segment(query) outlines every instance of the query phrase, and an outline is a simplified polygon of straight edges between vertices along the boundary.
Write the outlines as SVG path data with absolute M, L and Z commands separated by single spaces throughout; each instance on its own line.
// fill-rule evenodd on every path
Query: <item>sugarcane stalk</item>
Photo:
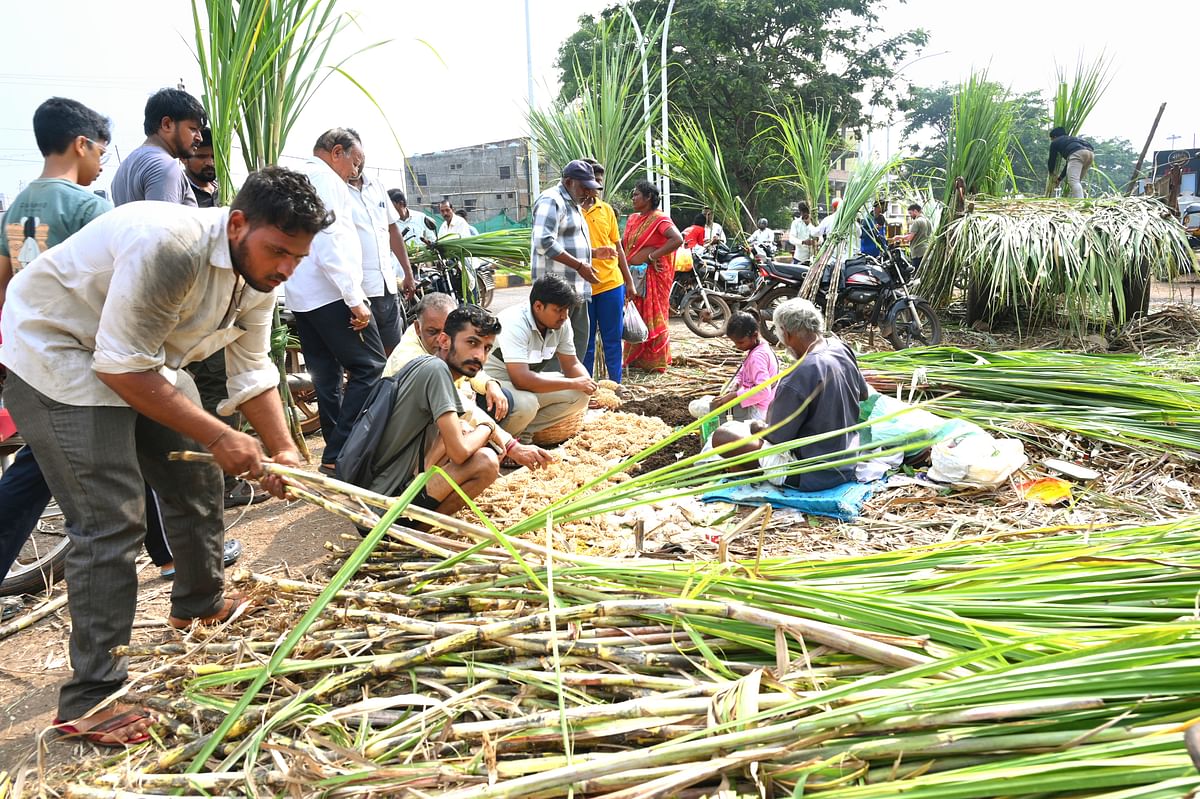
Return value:
M 32 609 L 0 627 L 0 639 L 8 637 L 22 630 L 27 629 L 39 621 L 55 612 L 66 604 L 68 600 L 68 593 L 64 590 L 57 596 L 36 606 Z

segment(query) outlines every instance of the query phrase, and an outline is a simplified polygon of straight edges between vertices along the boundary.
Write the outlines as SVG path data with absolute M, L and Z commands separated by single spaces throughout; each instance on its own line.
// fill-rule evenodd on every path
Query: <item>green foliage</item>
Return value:
M 747 199 L 769 171 L 770 146 L 757 136 L 772 123 L 757 112 L 802 103 L 806 109 L 821 109 L 853 129 L 865 122 L 861 97 L 878 108 L 893 105 L 890 85 L 895 67 L 928 39 L 921 29 L 888 34 L 879 25 L 880 3 L 863 0 L 807 0 L 803 2 L 768 2 L 764 0 L 690 0 L 676 4 L 670 23 L 670 102 L 681 114 L 702 121 L 720 137 L 733 194 Z M 597 19 L 582 16 L 579 29 L 561 47 L 557 64 L 564 76 L 560 99 L 568 103 L 580 95 L 574 67 L 577 61 L 588 75 L 593 42 L 599 38 Z M 666 4 L 660 0 L 635 0 L 627 5 L 647 29 L 662 19 Z M 786 197 L 783 185 L 776 183 L 755 198 L 756 214 L 770 216 Z M 604 10 L 603 20 L 625 15 L 618 4 Z M 726 227 L 730 220 L 717 218 Z
M 1102 55 L 1090 63 L 1085 63 L 1082 54 L 1077 62 L 1074 74 L 1069 78 L 1061 66 L 1058 70 L 1056 91 L 1051 106 L 1051 127 L 1063 127 L 1070 136 L 1080 136 L 1086 119 L 1094 109 L 1111 81 L 1111 60 Z M 1052 158 L 1047 183 L 1047 196 L 1051 194 L 1057 182 L 1056 158 Z
M 900 101 L 900 109 L 906 112 L 906 123 L 902 135 L 906 141 L 928 140 L 928 145 L 918 148 L 909 164 L 910 175 L 924 179 L 932 178 L 935 185 L 941 188 L 945 174 L 947 138 L 953 122 L 954 99 L 959 87 L 944 83 L 936 88 L 910 86 L 908 96 Z M 1018 94 L 1007 93 L 1000 83 L 989 82 L 995 96 L 1007 95 L 1011 116 L 1008 153 L 1017 192 L 1028 194 L 1041 194 L 1045 184 L 1043 168 L 1048 143 L 1046 137 L 1050 121 L 1045 112 L 1045 100 L 1041 91 L 1034 91 Z
M 641 99 L 641 58 L 633 32 L 623 17 L 598 24 L 595 29 L 597 38 L 590 42 L 592 48 L 586 59 L 576 60 L 571 69 L 573 84 L 578 87 L 578 94 L 568 102 L 560 98 L 548 109 L 529 109 L 526 122 L 541 154 L 559 170 L 572 160 L 583 157 L 593 157 L 606 167 L 606 191 L 611 195 L 620 193 L 644 164 L 644 138 L 647 127 L 653 124 L 654 114 L 647 118 Z M 657 61 L 649 73 L 653 88 L 657 86 Z M 657 100 L 651 108 L 657 110 Z
M 776 160 L 785 171 L 781 176 L 766 178 L 767 182 L 782 181 L 797 188 L 815 216 L 817 209 L 828 206 L 829 176 L 834 152 L 841 140 L 835 133 L 836 128 L 828 111 L 806 112 L 800 104 L 795 107 L 785 107 L 776 113 L 764 113 L 775 124 L 761 134 L 779 153 Z
M 730 185 L 729 176 L 721 145 L 714 130 L 711 139 L 694 119 L 685 116 L 677 119 L 669 149 L 658 153 L 675 188 L 683 188 L 681 195 L 691 200 L 694 209 L 711 207 L 715 219 L 721 220 L 728 234 L 734 238 L 743 234 L 741 200 Z
M 1013 188 L 1012 147 L 1013 108 L 1007 90 L 988 80 L 986 72 L 974 73 L 959 86 L 954 97 L 951 123 L 947 131 L 942 202 L 949 206 L 953 198 L 954 182 L 958 177 L 964 180 L 967 194 L 1001 195 Z
M 1126 278 L 1138 278 L 1145 270 L 1160 279 L 1170 279 L 1191 265 L 1191 254 L 1184 231 L 1167 208 L 1151 198 L 1109 198 L 1084 201 L 1041 199 L 975 199 L 973 211 L 941 227 L 922 265 L 922 293 L 933 302 L 946 302 L 957 281 L 975 285 L 989 299 L 992 314 L 1011 308 L 1018 312 L 1018 321 L 1036 321 L 1062 311 L 1072 330 L 1081 336 L 1090 320 L 1108 312 L 1112 301 L 1118 325 L 1132 309 L 1125 308 L 1122 287 Z
M 1089 139 L 1095 149 L 1095 160 L 1087 178 L 1087 192 L 1089 196 L 1096 196 L 1103 193 L 1120 193 L 1132 174 L 1138 154 L 1129 140 L 1117 137 L 1100 139 L 1094 138 Z
M 246 167 L 250 172 L 277 162 L 292 128 L 317 90 L 335 72 L 342 74 L 374 102 L 369 92 L 340 69 L 350 58 L 383 42 L 364 47 L 333 65 L 325 64 L 333 39 L 355 20 L 351 15 L 336 12 L 337 0 L 192 0 L 194 33 L 204 92 L 202 101 L 209 115 L 222 203 L 230 202 L 233 192 L 230 157 L 234 135 L 238 140 Z

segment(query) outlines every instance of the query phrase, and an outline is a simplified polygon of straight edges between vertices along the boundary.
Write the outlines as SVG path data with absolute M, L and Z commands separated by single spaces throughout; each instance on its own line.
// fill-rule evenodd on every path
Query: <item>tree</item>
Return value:
M 1093 167 L 1088 176 L 1088 196 L 1115 191 L 1122 192 L 1133 172 L 1138 155 L 1129 139 L 1118 138 L 1091 139 L 1095 152 L 1095 159 Z
M 915 157 L 909 162 L 909 173 L 915 177 L 934 176 L 939 184 L 943 178 L 948 133 L 951 125 L 955 94 L 959 87 L 944 83 L 936 88 L 911 86 L 907 97 L 899 101 L 899 109 L 906 113 L 906 123 L 902 133 L 902 138 L 913 146 Z M 1046 133 L 1049 127 L 1045 100 L 1040 90 L 1013 95 L 999 83 L 990 80 L 986 85 L 999 97 L 1004 97 L 1011 111 L 1011 144 L 1009 153 L 1018 192 L 1040 195 L 1046 183 L 1045 164 L 1048 144 Z
M 878 24 L 879 3 L 866 0 L 691 0 L 677 4 L 670 20 L 668 73 L 671 105 L 720 137 L 732 188 L 746 200 L 765 176 L 770 154 L 768 140 L 754 137 L 771 124 L 760 112 L 801 102 L 806 110 L 823 111 L 855 130 L 867 121 L 858 95 L 866 91 L 871 106 L 889 108 L 895 105 L 890 86 L 896 65 L 927 40 L 925 31 L 915 30 L 889 35 Z M 574 78 L 576 62 L 587 75 L 594 42 L 599 38 L 599 20 L 585 14 L 577 31 L 561 46 L 557 66 L 564 72 L 560 100 L 571 102 L 580 90 Z M 657 27 L 665 14 L 664 0 L 634 0 L 628 4 L 644 29 Z M 767 215 L 784 197 L 781 186 L 762 191 L 757 199 L 757 215 Z M 616 4 L 601 13 L 606 20 L 626 13 Z

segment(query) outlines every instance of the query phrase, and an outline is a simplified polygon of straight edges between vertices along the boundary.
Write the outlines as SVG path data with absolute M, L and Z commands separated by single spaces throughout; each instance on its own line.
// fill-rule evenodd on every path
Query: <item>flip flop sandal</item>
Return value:
M 104 740 L 106 735 L 143 720 L 154 721 L 153 717 L 141 711 L 131 710 L 108 719 L 85 730 L 77 727 L 71 723 L 56 719 L 52 723 L 52 728 L 61 738 L 75 738 L 84 740 L 97 746 L 111 748 L 125 748 L 149 741 L 151 737 L 148 732 L 143 732 L 132 738 L 122 741 Z
M 228 621 L 247 600 L 246 596 L 242 594 L 230 594 L 225 597 L 221 609 L 210 615 L 192 619 L 188 619 L 172 616 L 168 616 L 168 624 L 175 629 L 185 631 L 191 628 L 194 623 L 204 626 L 217 626 Z

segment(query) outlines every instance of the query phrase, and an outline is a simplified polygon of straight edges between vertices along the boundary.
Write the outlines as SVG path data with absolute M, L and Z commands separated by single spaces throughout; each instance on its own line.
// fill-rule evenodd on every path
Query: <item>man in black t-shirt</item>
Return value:
M 1068 182 L 1069 196 L 1073 198 L 1084 198 L 1083 182 L 1094 161 L 1094 148 L 1090 143 L 1080 138 L 1068 135 L 1063 127 L 1055 127 L 1048 133 L 1051 141 L 1048 160 L 1048 173 L 1057 185 L 1065 178 Z M 1057 158 L 1061 156 L 1065 162 L 1061 174 L 1054 178 Z

